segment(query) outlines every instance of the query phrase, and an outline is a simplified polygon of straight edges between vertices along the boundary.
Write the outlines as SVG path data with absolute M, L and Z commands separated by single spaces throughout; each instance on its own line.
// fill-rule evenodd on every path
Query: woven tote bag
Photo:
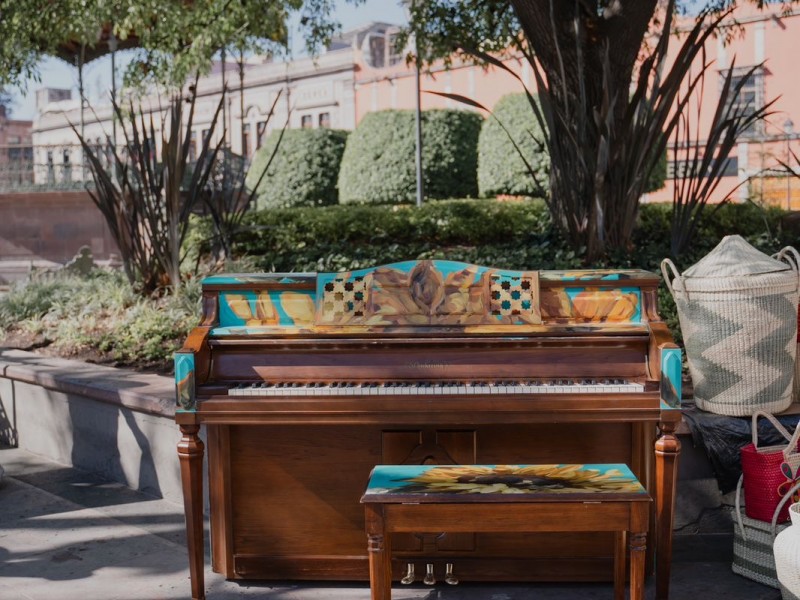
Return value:
M 680 275 L 671 260 L 665 259 L 661 266 L 666 284 L 676 303 L 697 405 L 700 409 L 728 416 L 748 416 L 757 411 L 779 412 L 791 405 L 797 343 L 797 331 L 800 253 L 790 247 L 784 248 L 773 259 L 754 248 L 739 236 L 727 236 L 708 255 Z
M 789 524 L 777 524 L 777 517 L 790 497 L 800 489 L 800 484 L 796 484 L 788 490 L 787 494 L 776 509 L 771 522 L 767 522 L 743 516 L 741 510 L 741 496 L 743 477 L 740 477 L 737 487 L 735 501 L 735 510 L 736 523 L 734 530 L 732 572 L 771 587 L 779 589 L 780 585 L 777 577 L 776 566 L 773 550 L 774 540 L 777 534 L 787 528 Z
M 768 413 L 758 412 L 752 416 L 752 442 L 740 450 L 744 486 L 745 510 L 747 517 L 767 522 L 773 518 L 777 507 L 795 482 L 797 472 L 800 465 L 800 453 L 798 453 L 798 440 L 800 440 L 800 425 L 791 436 L 778 420 Z M 788 440 L 786 445 L 759 447 L 758 442 L 757 420 L 764 417 Z M 778 523 L 789 521 L 787 504 L 776 517 Z

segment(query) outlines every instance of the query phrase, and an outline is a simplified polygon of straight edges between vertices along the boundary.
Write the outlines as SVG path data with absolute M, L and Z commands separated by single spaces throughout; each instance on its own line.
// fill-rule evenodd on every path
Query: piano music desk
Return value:
M 369 556 L 371 600 L 391 600 L 392 570 L 391 566 L 392 534 L 406 532 L 526 532 L 615 531 L 614 582 L 615 600 L 625 599 L 626 536 L 630 551 L 630 600 L 643 600 L 646 538 L 648 528 L 650 497 L 626 465 L 610 464 L 605 465 L 554 465 L 438 466 L 426 465 L 376 466 L 361 501 L 364 505 Z

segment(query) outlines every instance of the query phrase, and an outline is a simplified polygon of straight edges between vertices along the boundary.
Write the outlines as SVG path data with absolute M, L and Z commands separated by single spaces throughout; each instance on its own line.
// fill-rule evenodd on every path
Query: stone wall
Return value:
M 42 357 L 31 353 L 13 350 L 0 350 L 0 444 L 12 445 L 57 462 L 97 474 L 110 481 L 120 482 L 132 488 L 176 502 L 183 502 L 177 449 L 180 433 L 174 422 L 174 386 L 172 378 L 66 360 Z
M 119 253 L 101 214 L 85 191 L 13 193 L 0 194 L 0 261 L 49 261 L 63 263 L 73 258 L 81 246 L 89 246 L 96 260 L 108 260 L 110 253 Z

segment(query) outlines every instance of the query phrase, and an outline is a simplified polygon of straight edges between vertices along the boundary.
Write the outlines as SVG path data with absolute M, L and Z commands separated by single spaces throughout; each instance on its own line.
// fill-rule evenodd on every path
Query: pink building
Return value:
M 712 199 L 717 202 L 733 190 L 732 200 L 743 201 L 747 199 L 800 210 L 800 180 L 788 177 L 779 170 L 778 159 L 787 161 L 789 147 L 800 156 L 800 82 L 794 62 L 800 52 L 800 8 L 783 12 L 780 5 L 759 11 L 746 3 L 727 24 L 731 35 L 727 43 L 715 38 L 707 44 L 707 59 L 714 61 L 707 75 L 699 128 L 701 132 L 708 132 L 725 74 L 733 65 L 735 77 L 740 77 L 751 67 L 765 63 L 745 84 L 735 101 L 743 105 L 760 106 L 775 98 L 774 111 L 768 122 L 756 127 L 743 138 L 730 160 L 726 176 Z M 415 82 L 413 69 L 406 66 L 401 56 L 389 52 L 392 31 L 387 31 L 385 39 L 369 44 L 373 52 L 360 53 L 355 78 L 356 122 L 369 112 L 388 109 L 411 109 L 415 107 Z M 491 109 L 502 96 L 523 91 L 519 81 L 503 70 L 492 67 L 486 69 L 456 61 L 450 70 L 438 65 L 422 77 L 422 108 L 469 108 L 462 104 L 424 91 L 455 93 L 468 97 Z M 667 185 L 661 190 L 648 195 L 645 201 L 672 201 L 672 177 L 676 170 L 685 167 L 684 155 L 669 152 Z M 531 68 L 521 57 L 504 61 L 522 80 L 529 89 L 535 89 Z M 671 48 L 674 53 L 680 46 L 680 36 L 672 40 Z M 684 30 L 692 26 L 694 21 L 688 21 L 679 28 Z M 794 166 L 800 175 L 800 165 Z

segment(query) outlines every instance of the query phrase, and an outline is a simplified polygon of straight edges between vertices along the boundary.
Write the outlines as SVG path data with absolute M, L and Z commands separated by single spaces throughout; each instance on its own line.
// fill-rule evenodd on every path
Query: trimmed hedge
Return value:
M 348 132 L 340 130 L 321 129 L 296 129 L 286 130 L 274 159 L 264 179 L 260 184 L 256 204 L 260 208 L 303 207 L 336 204 L 338 200 L 337 178 Z M 247 179 L 247 185 L 251 188 L 256 184 L 280 137 L 281 130 L 275 130 L 267 138 L 264 144 L 254 157 Z
M 411 259 L 439 258 L 513 269 L 558 269 L 583 267 L 582 257 L 576 256 L 552 226 L 545 204 L 540 200 L 501 202 L 493 200 L 455 200 L 427 203 L 419 209 L 406 206 L 335 206 L 310 209 L 276 210 L 251 213 L 247 216 L 247 231 L 239 239 L 234 251 L 240 256 L 247 255 L 260 270 L 283 272 L 321 271 L 326 272 L 354 269 Z M 798 244 L 798 232 L 785 230 L 780 223 L 785 212 L 778 209 L 763 210 L 752 204 L 729 204 L 721 207 L 702 225 L 691 250 L 676 263 L 681 270 L 695 263 L 728 234 L 738 233 L 763 252 L 772 253 L 786 244 Z M 641 268 L 658 272 L 661 260 L 669 254 L 670 204 L 641 205 L 639 226 L 634 237 L 634 249 L 592 267 Z M 661 313 L 680 341 L 674 304 L 663 285 L 660 291 Z
M 478 183 L 480 195 L 485 198 L 503 194 L 525 196 L 537 196 L 537 186 L 503 126 L 513 135 L 514 140 L 528 162 L 536 171 L 539 184 L 546 188 L 548 184 L 549 156 L 546 149 L 540 149 L 534 138 L 543 143 L 542 133 L 525 93 L 504 95 L 493 108 L 493 116 L 486 119 L 481 129 L 478 147 Z
M 414 202 L 416 194 L 415 145 L 415 113 L 408 110 L 390 110 L 367 114 L 349 136 L 339 172 L 339 203 L 376 204 L 404 204 Z M 423 174 L 426 198 L 477 197 L 477 145 L 482 119 L 477 113 L 457 110 L 431 110 L 422 112 L 423 157 Z

